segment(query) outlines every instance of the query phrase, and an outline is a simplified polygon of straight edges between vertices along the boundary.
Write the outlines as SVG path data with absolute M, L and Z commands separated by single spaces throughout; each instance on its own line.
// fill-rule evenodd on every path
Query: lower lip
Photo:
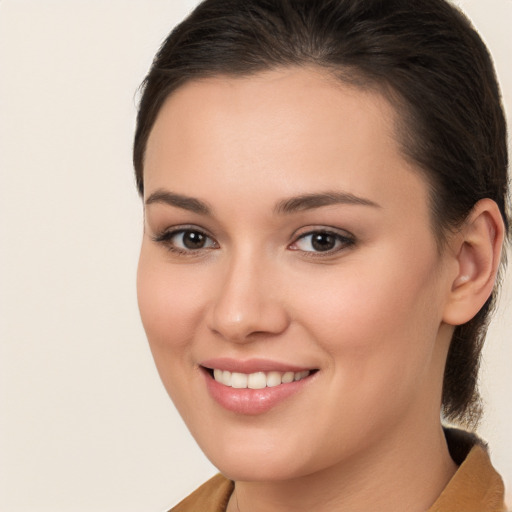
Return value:
M 256 415 L 265 413 L 293 395 L 300 392 L 309 382 L 313 375 L 311 375 L 298 381 L 283 384 L 273 387 L 268 387 L 261 389 L 239 389 L 226 386 L 218 382 L 206 371 L 204 371 L 207 389 L 214 400 L 220 405 L 227 410 L 238 414 L 249 415 Z

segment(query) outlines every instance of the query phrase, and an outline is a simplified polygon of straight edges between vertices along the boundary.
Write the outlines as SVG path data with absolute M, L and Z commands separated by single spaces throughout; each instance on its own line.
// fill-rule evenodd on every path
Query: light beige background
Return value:
M 0 0 L 0 492 L 0 509 L 8 512 L 163 511 L 216 471 L 199 452 L 170 403 L 158 379 L 138 316 L 135 292 L 135 272 L 141 229 L 141 209 L 132 178 L 131 147 L 135 113 L 135 93 L 161 40 L 194 5 L 195 0 Z M 491 442 L 494 461 L 512 488 L 512 339 L 512 277 L 509 273 L 505 294 L 486 349 L 482 386 L 487 402 L 487 416 L 480 433 Z M 478 27 L 494 54 L 510 119 L 512 87 L 510 26 L 512 22 L 512 0 L 465 0 L 460 2 Z

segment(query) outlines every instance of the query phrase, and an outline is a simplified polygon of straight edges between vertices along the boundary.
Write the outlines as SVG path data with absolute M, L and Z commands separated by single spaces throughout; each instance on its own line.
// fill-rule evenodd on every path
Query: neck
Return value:
M 381 439 L 376 445 L 368 447 L 364 456 L 360 453 L 355 458 L 357 462 L 347 461 L 311 474 L 284 481 L 270 482 L 236 482 L 235 489 L 228 506 L 228 512 L 298 512 L 314 510 L 318 512 L 341 510 L 348 512 L 367 512 L 373 510 L 396 512 L 398 503 L 401 510 L 424 512 L 433 504 L 455 472 L 456 466 L 450 456 L 441 425 L 429 432 L 422 432 L 422 437 L 418 436 L 418 431 L 407 431 L 395 434 L 392 438 Z

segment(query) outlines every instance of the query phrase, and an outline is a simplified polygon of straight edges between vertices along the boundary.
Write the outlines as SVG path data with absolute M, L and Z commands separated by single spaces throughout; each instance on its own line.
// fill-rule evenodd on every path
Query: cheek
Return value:
M 191 380 L 190 372 L 197 370 L 192 356 L 193 344 L 202 314 L 200 298 L 202 286 L 201 280 L 196 279 L 181 266 L 169 265 L 162 257 L 143 245 L 139 262 L 137 276 L 137 292 L 139 309 L 142 321 L 157 370 L 168 394 L 187 423 L 194 407 L 190 408 Z
M 155 358 L 162 351 L 179 351 L 184 349 L 193 336 L 194 330 L 197 324 L 197 318 L 201 313 L 199 308 L 201 292 L 201 279 L 196 276 L 188 274 L 183 268 L 164 264 L 161 255 L 157 258 L 143 245 L 139 262 L 137 276 L 137 292 L 139 309 L 146 334 Z
M 415 373 L 427 367 L 436 339 L 441 317 L 441 298 L 435 280 L 435 256 L 411 259 L 404 250 L 400 260 L 393 256 L 396 252 L 396 246 L 388 258 L 383 255 L 370 261 L 362 261 L 350 265 L 350 272 L 341 271 L 335 276 L 330 275 L 305 283 L 308 293 L 303 294 L 304 299 L 300 307 L 306 329 L 315 333 L 316 340 L 330 356 L 331 364 L 336 374 L 339 378 L 356 381 L 377 387 L 387 381 L 391 386 L 404 384 L 415 378 Z
M 327 279 L 323 283 L 317 279 L 315 285 L 324 284 L 304 294 L 301 306 L 305 329 L 314 335 L 317 344 L 327 356 L 328 366 L 324 371 L 329 385 L 325 387 L 322 402 L 314 404 L 317 423 L 326 425 L 325 439 L 339 438 L 339 449 L 343 450 L 353 442 L 353 446 L 369 443 L 415 407 L 417 403 L 436 402 L 438 390 L 434 382 L 442 381 L 431 362 L 438 329 L 438 312 L 435 303 L 436 291 L 428 265 L 417 267 L 415 271 L 404 273 L 404 266 L 373 262 L 364 273 L 355 271 Z M 325 452 L 334 451 L 332 443 L 325 446 Z

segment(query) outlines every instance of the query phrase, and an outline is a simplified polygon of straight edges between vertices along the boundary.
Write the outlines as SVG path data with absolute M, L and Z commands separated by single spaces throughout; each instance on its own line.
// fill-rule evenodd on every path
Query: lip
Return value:
M 266 413 L 288 399 L 300 393 L 309 385 L 316 375 L 317 371 L 300 380 L 261 389 L 238 389 L 226 386 L 214 380 L 209 370 L 214 368 L 234 372 L 250 374 L 250 373 L 275 371 L 284 372 L 290 371 L 297 372 L 314 369 L 263 359 L 253 359 L 244 361 L 227 358 L 205 360 L 200 364 L 208 392 L 213 399 L 223 408 L 236 414 L 253 416 Z
M 272 360 L 256 358 L 245 360 L 238 360 L 230 358 L 214 358 L 199 362 L 200 366 L 211 369 L 218 369 L 226 371 L 236 372 L 249 374 L 251 373 L 276 371 L 285 373 L 290 371 L 294 372 L 298 372 L 306 370 L 312 370 L 313 368 L 303 366 L 293 365 Z

